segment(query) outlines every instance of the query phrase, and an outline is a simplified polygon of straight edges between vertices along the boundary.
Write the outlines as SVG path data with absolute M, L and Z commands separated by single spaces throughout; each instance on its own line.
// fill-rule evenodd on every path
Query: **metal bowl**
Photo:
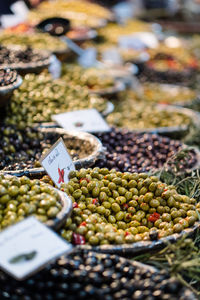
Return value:
M 103 97 L 107 97 L 110 98 L 114 97 L 120 92 L 125 90 L 125 86 L 124 82 L 118 80 L 117 79 L 112 87 L 109 87 L 104 89 L 92 90 L 91 88 L 90 92 L 91 94 L 95 94 L 99 95 Z
M 17 71 L 20 75 L 24 75 L 28 73 L 37 73 L 35 74 L 41 73 L 44 69 L 48 68 L 51 62 L 52 58 L 51 53 L 47 51 L 43 50 L 39 50 L 33 49 L 33 52 L 40 57 L 41 55 L 41 60 L 39 60 L 35 62 L 23 63 L 25 62 L 16 63 L 12 63 L 8 65 L 7 64 L 3 64 L 2 63 L 1 68 L 9 68 L 17 70 Z M 11 47 L 12 46 L 7 46 L 7 48 L 11 49 L 13 52 L 19 50 L 19 49 L 23 51 L 26 47 L 23 47 L 14 45 Z
M 139 130 L 135 129 L 133 129 L 133 131 L 143 133 L 147 132 L 150 133 L 154 133 L 167 136 L 172 138 L 176 138 L 180 139 L 180 138 L 185 136 L 188 132 L 190 127 L 190 125 L 184 125 L 184 124 L 180 126 L 166 127 L 148 128 Z M 158 110 L 165 110 L 169 112 L 178 112 L 183 114 L 187 116 L 191 119 L 191 123 L 196 127 L 199 128 L 200 126 L 200 114 L 190 109 L 177 106 L 173 105 L 157 105 Z
M 80 150 L 83 149 L 83 154 L 78 159 L 74 159 L 74 162 L 76 169 L 87 168 L 93 165 L 97 159 L 102 158 L 104 154 L 104 149 L 99 139 L 91 134 L 85 132 L 81 132 L 71 131 L 69 132 L 64 129 L 60 128 L 39 128 L 39 130 L 46 135 L 56 133 L 60 136 L 58 137 L 63 137 L 66 146 L 70 147 L 71 145 Z M 1 171 L 0 173 L 4 174 L 8 174 L 17 176 L 21 176 L 25 175 L 27 176 L 36 178 L 46 174 L 46 173 L 43 167 L 34 168 L 28 169 L 28 168 L 20 170 L 9 170 Z
M 55 188 L 50 185 L 45 183 L 45 185 L 48 185 L 50 189 L 56 190 L 58 192 L 59 196 L 59 202 L 61 203 L 62 207 L 62 208 L 54 219 L 50 219 L 46 222 L 44 224 L 53 229 L 56 230 L 60 229 L 60 227 L 64 224 L 66 220 L 70 215 L 72 211 L 73 206 L 72 205 L 72 201 L 70 197 L 65 193 Z M 14 177 L 8 174 L 2 174 L 8 179 Z
M 13 93 L 15 89 L 19 88 L 19 87 L 22 83 L 23 81 L 20 75 L 18 75 L 17 78 L 17 80 L 13 83 L 4 87 L 0 87 L 0 108 L 7 105 L 9 101 L 9 100 Z
M 59 202 L 61 203 L 62 207 L 61 211 L 57 214 L 56 218 L 52 219 L 49 219 L 45 224 L 49 227 L 55 230 L 56 230 L 60 229 L 65 222 L 66 220 L 70 215 L 72 211 L 72 201 L 70 197 L 65 193 L 56 189 L 56 190 L 59 194 L 60 197 Z
M 169 243 L 173 243 L 184 236 L 191 236 L 195 235 L 195 234 L 200 227 L 200 222 L 196 222 L 194 226 L 190 228 L 185 229 L 180 233 L 176 233 L 172 235 L 165 237 L 155 241 L 145 241 L 137 242 L 132 244 L 114 245 L 106 245 L 96 246 L 84 245 L 76 246 L 76 250 L 92 251 L 100 253 L 104 253 L 115 254 L 124 256 L 128 256 L 131 255 L 131 256 L 145 253 L 157 250 L 159 250 L 165 247 Z

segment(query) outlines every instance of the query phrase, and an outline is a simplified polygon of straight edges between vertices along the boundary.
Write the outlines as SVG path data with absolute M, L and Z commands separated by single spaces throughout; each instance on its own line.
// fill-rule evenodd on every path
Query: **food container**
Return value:
M 32 62 L 31 61 L 26 63 L 22 61 L 18 63 L 17 61 L 17 63 L 3 64 L 2 63 L 1 68 L 9 68 L 17 70 L 18 73 L 22 75 L 24 75 L 28 73 L 34 73 L 38 74 L 42 72 L 43 70 L 48 68 L 51 62 L 52 58 L 51 54 L 47 51 L 43 50 L 38 50 L 32 49 L 33 53 L 40 58 L 39 60 Z M 22 51 L 27 49 L 24 47 L 25 48 L 18 46 L 10 46 L 6 48 L 10 49 L 14 54 L 15 50 L 16 52 L 20 50 Z
M 91 134 L 84 132 L 69 132 L 63 129 L 59 128 L 40 128 L 41 132 L 46 134 L 50 136 L 52 132 L 53 133 L 57 133 L 60 137 L 62 137 L 67 147 L 67 148 L 71 149 L 70 148 L 78 150 L 79 155 L 78 159 L 77 157 L 73 158 L 76 169 L 87 168 L 94 164 L 97 159 L 101 158 L 104 154 L 104 149 L 99 139 Z M 18 170 L 1 171 L 1 173 L 13 175 L 17 176 L 21 176 L 25 175 L 31 177 L 35 177 L 33 178 L 39 177 L 45 174 L 45 171 L 43 167 L 39 167 L 37 168 Z
M 57 214 L 56 218 L 52 219 L 53 220 L 48 220 L 45 224 L 49 227 L 55 230 L 56 230 L 60 229 L 65 222 L 68 217 L 70 216 L 72 209 L 72 202 L 70 198 L 67 194 L 62 192 L 58 190 L 57 191 L 59 194 L 60 198 L 60 202 L 62 206 L 62 207 L 61 211 Z
M 149 132 L 164 135 L 173 138 L 177 138 L 179 139 L 187 134 L 189 130 L 190 125 L 184 125 L 184 124 L 181 126 L 168 127 L 148 128 L 143 130 L 139 130 L 135 129 L 134 131 L 139 132 Z M 200 124 L 200 115 L 196 112 L 190 109 L 176 106 L 168 105 L 157 105 L 158 109 L 163 110 L 165 110 L 169 112 L 178 112 L 184 114 L 190 118 L 191 119 L 191 123 L 196 127 L 199 128 Z
M 11 84 L 10 84 L 6 86 L 0 87 L 0 108 L 5 106 L 9 103 L 8 102 L 14 91 L 16 89 L 21 85 L 23 81 L 20 75 L 17 75 L 17 77 L 16 81 Z
M 130 256 L 137 255 L 145 253 L 150 252 L 164 248 L 169 243 L 173 243 L 185 236 L 194 236 L 200 227 L 200 223 L 199 221 L 195 223 L 193 227 L 188 228 L 184 229 L 181 233 L 176 233 L 166 237 L 160 239 L 155 241 L 145 241 L 137 242 L 132 244 L 116 245 L 104 245 L 98 246 L 82 245 L 76 246 L 76 250 L 92 251 L 100 253 L 104 253 L 115 254 L 125 256 Z
M 70 216 L 72 209 L 72 202 L 70 197 L 65 193 L 55 188 L 50 185 L 46 184 L 50 189 L 56 190 L 59 195 L 59 201 L 62 207 L 60 211 L 58 213 L 55 218 L 51 219 L 48 219 L 46 223 L 45 221 L 45 225 L 55 230 L 57 230 L 65 223 L 66 219 Z M 14 176 L 8 175 L 7 175 L 4 177 L 10 179 Z M 0 173 L 1 175 L 1 171 Z M 3 175 L 5 175 L 4 173 Z
M 122 81 L 116 80 L 113 87 L 109 87 L 104 89 L 95 90 L 91 90 L 91 93 L 94 94 L 98 94 L 98 95 L 103 97 L 112 98 L 116 96 L 117 96 L 117 94 L 125 89 L 125 85 Z M 110 108 L 111 110 L 111 104 L 109 103 Z M 113 108 L 112 112 L 114 110 L 114 106 Z

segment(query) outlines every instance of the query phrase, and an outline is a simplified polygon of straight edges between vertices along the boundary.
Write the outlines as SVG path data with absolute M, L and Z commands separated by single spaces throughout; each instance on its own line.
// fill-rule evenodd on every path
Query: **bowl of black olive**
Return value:
M 5 106 L 8 102 L 9 99 L 13 93 L 13 91 L 19 87 L 22 83 L 22 79 L 20 75 L 18 75 L 17 71 L 9 68 L 0 68 L 0 107 L 1 107 Z

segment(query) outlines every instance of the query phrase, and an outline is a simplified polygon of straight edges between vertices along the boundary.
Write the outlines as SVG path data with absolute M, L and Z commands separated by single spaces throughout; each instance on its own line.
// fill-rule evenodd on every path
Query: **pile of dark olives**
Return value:
M 160 300 L 193 299 L 193 294 L 182 286 L 180 282 L 173 278 L 170 278 L 164 270 L 160 272 L 156 270 L 118 256 L 105 254 L 98 254 L 91 252 L 87 253 L 73 253 L 66 257 L 61 258 L 54 264 L 47 267 L 29 279 L 19 283 L 1 271 L 0 276 L 1 287 L 0 296 L 2 300 L 10 299 L 15 300 L 41 300 L 45 299 L 50 300 L 58 299 L 59 300 L 63 299 L 74 300 L 80 299 L 91 300 L 97 299 L 114 300 L 127 300 L 131 299 L 140 300 Z
M 88 152 L 92 152 L 92 145 L 88 141 L 82 142 L 75 138 L 70 140 L 65 134 L 60 134 L 52 130 L 52 132 L 43 132 L 36 128 L 27 127 L 23 129 L 19 129 L 13 125 L 9 126 L 1 125 L 0 128 L 0 170 L 7 171 L 16 171 L 24 169 L 31 169 L 37 167 L 41 167 L 39 160 L 44 152 L 51 148 L 51 147 L 61 136 L 64 140 L 67 148 L 71 156 L 74 161 L 88 155 Z
M 112 128 L 110 132 L 106 133 L 101 133 L 97 134 L 98 137 L 107 150 L 105 154 L 105 158 L 100 159 L 102 160 L 97 161 L 96 166 L 101 167 L 114 168 L 118 171 L 125 172 L 144 172 L 149 171 L 153 169 L 158 169 L 162 168 L 165 163 L 170 159 L 169 163 L 171 168 L 173 168 L 173 156 L 183 148 L 182 142 L 173 140 L 167 137 L 163 137 L 155 134 L 147 134 L 149 133 L 141 134 L 135 133 L 125 129 Z M 196 155 L 195 150 L 191 149 L 185 159 L 183 158 L 179 161 L 178 170 L 182 171 L 186 169 L 190 169 L 197 163 L 197 159 Z
M 9 69 L 0 69 L 0 87 L 5 87 L 14 83 L 15 82 L 16 82 L 18 74 L 17 73 L 15 70 L 12 70 L 8 68 Z
M 22 127 L 26 127 L 29 124 L 44 122 L 52 122 L 51 116 L 59 113 L 76 110 L 94 108 L 101 112 L 103 112 L 107 107 L 107 100 L 103 99 L 96 95 L 90 95 L 89 90 L 78 85 L 69 85 L 64 81 L 60 79 L 53 80 L 51 76 L 44 73 L 39 75 L 27 74 L 24 78 L 23 83 L 18 90 L 14 91 L 14 94 L 7 108 L 6 116 L 6 122 L 9 124 L 15 124 Z
M 37 179 L 31 180 L 27 177 L 24 176 L 19 178 L 14 176 L 6 176 L 0 175 L 0 230 L 1 230 L 22 220 L 28 216 L 32 215 L 36 217 L 40 222 L 45 222 L 49 219 L 55 218 L 57 214 L 58 214 L 62 207 L 61 203 L 59 201 L 60 197 L 57 191 L 46 184 Z
M 68 184 L 63 184 L 62 190 L 72 197 L 73 205 L 73 211 L 71 217 L 67 219 L 65 226 L 61 233 L 66 240 L 75 244 L 83 244 L 87 243 L 91 245 L 117 244 L 132 243 L 142 241 L 154 240 L 165 237 L 174 233 L 179 233 L 186 228 L 192 226 L 198 218 L 196 210 L 196 200 L 187 196 L 178 194 L 174 186 L 168 186 L 160 181 L 156 176 L 149 176 L 144 173 L 122 173 L 115 170 L 110 171 L 105 168 L 83 169 L 79 171 L 72 171 L 69 176 L 70 180 Z
M 30 47 L 26 47 L 25 49 L 13 49 L 2 46 L 0 46 L 0 64 L 6 65 L 19 64 L 19 65 L 22 63 L 32 63 L 45 60 L 46 59 L 50 56 L 48 55 L 34 50 Z

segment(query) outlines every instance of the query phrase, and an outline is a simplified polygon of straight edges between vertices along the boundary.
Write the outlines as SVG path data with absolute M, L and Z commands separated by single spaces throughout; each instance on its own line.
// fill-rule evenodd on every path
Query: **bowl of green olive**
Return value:
M 107 118 L 108 123 L 115 126 L 120 127 L 128 128 L 134 131 L 139 132 L 148 132 L 160 134 L 174 138 L 178 138 L 183 137 L 188 133 L 190 127 L 194 126 L 198 128 L 200 125 L 200 118 L 198 113 L 190 109 L 177 106 L 167 105 L 162 104 L 157 105 L 149 103 L 142 102 L 140 103 L 132 99 L 128 99 L 123 103 L 119 103 L 114 112 L 110 114 Z
M 66 219 L 70 215 L 72 208 L 72 203 L 70 197 L 64 193 L 41 181 L 36 179 L 32 180 L 25 176 L 19 178 L 14 176 L 0 174 L 0 203 L 1 209 L 0 216 L 0 231 L 18 222 L 23 220 L 27 217 L 31 215 L 35 217 L 40 221 L 47 225 L 47 226 L 57 230 L 62 226 Z
M 158 177 L 149 175 L 145 173 L 131 173 L 127 172 L 123 173 L 103 168 L 92 168 L 73 171 L 69 174 L 69 180 L 68 184 L 63 184 L 62 188 L 71 198 L 73 202 L 73 208 L 71 217 L 67 219 L 64 227 L 61 231 L 61 235 L 68 241 L 74 244 L 80 249 L 91 250 L 101 252 L 124 254 L 133 254 L 140 253 L 163 247 L 166 243 L 175 241 L 185 235 L 191 235 L 200 227 L 200 223 L 198 219 L 198 212 L 200 212 L 200 203 L 197 203 L 196 199 L 177 193 L 175 186 L 168 185 L 160 181 Z

